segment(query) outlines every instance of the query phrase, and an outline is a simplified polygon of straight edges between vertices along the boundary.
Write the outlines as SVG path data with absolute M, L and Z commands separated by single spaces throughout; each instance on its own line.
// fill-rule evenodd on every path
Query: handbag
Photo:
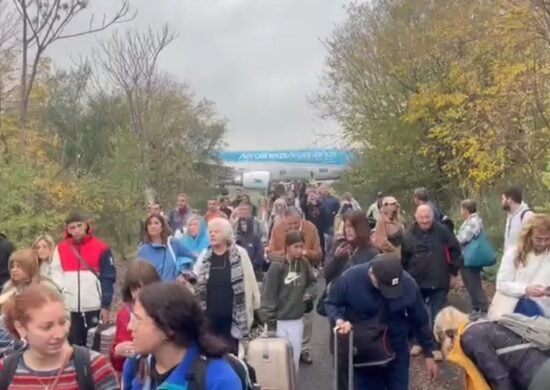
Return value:
M 390 362 L 394 360 L 396 355 L 390 344 L 389 340 L 388 327 L 386 323 L 388 314 L 388 309 L 387 304 L 385 301 L 376 316 L 367 320 L 360 320 L 353 323 L 354 336 L 353 341 L 353 366 L 356 368 L 371 368 L 387 366 Z
M 325 287 L 325 288 L 322 293 L 317 302 L 316 309 L 317 314 L 324 317 L 328 317 L 327 316 L 325 305 L 325 300 L 327 299 L 329 291 L 330 283 Z
M 464 247 L 463 253 L 464 259 L 464 267 L 487 267 L 496 264 L 496 252 L 484 230 L 477 235 Z

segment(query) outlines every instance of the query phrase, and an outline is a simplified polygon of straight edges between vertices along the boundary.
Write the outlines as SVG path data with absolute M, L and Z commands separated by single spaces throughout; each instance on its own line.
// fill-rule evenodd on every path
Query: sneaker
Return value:
M 411 349 L 410 351 L 410 355 L 414 357 L 419 356 L 422 352 L 422 348 L 418 345 L 414 345 Z
M 437 350 L 436 351 L 432 351 L 434 358 L 435 361 L 437 362 L 441 362 L 443 361 L 443 357 L 441 351 Z

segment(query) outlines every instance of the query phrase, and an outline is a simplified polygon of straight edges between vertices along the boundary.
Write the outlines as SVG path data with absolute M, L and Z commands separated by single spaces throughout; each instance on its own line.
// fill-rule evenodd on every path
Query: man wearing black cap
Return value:
M 66 220 L 65 240 L 59 243 L 52 258 L 52 265 L 56 265 L 62 269 L 58 271 L 62 274 L 66 304 L 70 312 L 71 318 L 69 337 L 69 343 L 79 345 L 86 345 L 88 330 L 96 326 L 99 322 L 106 323 L 109 319 L 109 311 L 113 296 L 116 277 L 116 270 L 111 250 L 105 243 L 94 236 L 92 227 L 85 216 L 79 213 L 73 213 Z
M 358 322 L 375 319 L 381 312 L 386 312 L 381 323 L 388 327 L 390 345 L 395 353 L 395 358 L 386 365 L 366 370 L 355 369 L 355 389 L 407 390 L 409 386 L 409 360 L 408 335 L 410 329 L 414 331 L 425 352 L 426 366 L 430 379 L 435 379 L 438 369 L 431 352 L 435 349 L 427 311 L 420 291 L 414 280 L 408 273 L 404 272 L 400 260 L 390 254 L 381 254 L 368 263 L 353 267 L 344 273 L 337 284 L 331 289 L 325 305 L 328 316 L 336 325 L 341 335 L 348 334 Z

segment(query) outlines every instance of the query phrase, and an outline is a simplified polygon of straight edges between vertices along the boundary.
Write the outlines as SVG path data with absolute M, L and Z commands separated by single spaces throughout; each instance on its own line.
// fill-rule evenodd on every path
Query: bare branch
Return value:
M 137 15 L 137 11 L 131 12 L 130 6 L 128 1 L 125 1 L 121 6 L 114 16 L 107 20 L 107 15 L 104 15 L 102 23 L 98 26 L 94 26 L 94 15 L 91 15 L 89 25 L 87 30 L 72 34 L 58 35 L 57 40 L 67 39 L 76 37 L 95 33 L 103 31 L 115 25 L 125 23 L 134 20 Z
M 110 41 L 101 42 L 98 50 L 94 55 L 96 63 L 113 85 L 125 94 L 130 108 L 131 120 L 133 129 L 140 142 L 142 154 L 142 159 L 146 159 L 147 138 L 146 133 L 151 99 L 155 91 L 155 84 L 159 78 L 158 65 L 158 58 L 162 51 L 177 37 L 166 24 L 161 31 L 148 30 L 140 33 L 129 30 L 122 36 L 115 32 Z
M 28 104 L 42 55 L 50 45 L 60 40 L 87 35 L 106 30 L 115 25 L 127 22 L 135 18 L 137 12 L 131 12 L 129 0 L 122 0 L 120 8 L 111 16 L 104 15 L 101 24 L 95 24 L 95 15 L 91 15 L 88 27 L 75 33 L 65 33 L 65 31 L 74 20 L 88 8 L 90 0 L 53 0 L 49 1 L 35 0 L 12 0 L 23 20 L 22 64 L 21 87 L 21 121 L 25 122 L 28 109 Z M 30 47 L 35 47 L 29 75 L 27 67 Z

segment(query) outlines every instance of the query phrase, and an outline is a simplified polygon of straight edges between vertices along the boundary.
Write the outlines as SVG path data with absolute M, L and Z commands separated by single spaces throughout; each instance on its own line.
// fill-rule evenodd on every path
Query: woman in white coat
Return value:
M 503 256 L 497 276 L 497 291 L 489 312 L 489 317 L 494 318 L 504 314 L 515 312 L 527 315 L 542 315 L 550 318 L 550 214 L 536 214 L 523 230 L 517 246 L 510 249 Z

